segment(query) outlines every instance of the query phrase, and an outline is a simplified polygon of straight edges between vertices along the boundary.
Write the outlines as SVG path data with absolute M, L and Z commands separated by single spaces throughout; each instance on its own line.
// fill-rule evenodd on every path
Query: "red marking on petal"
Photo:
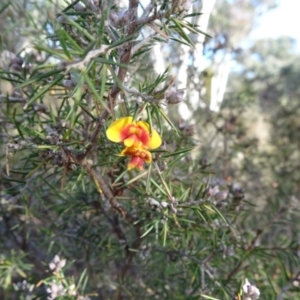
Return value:
M 148 143 L 150 139 L 150 133 L 144 128 L 139 126 L 139 140 L 142 142 L 143 146 L 147 146 Z
M 131 158 L 128 164 L 128 168 L 129 170 L 135 168 L 137 168 L 139 170 L 143 170 L 144 161 L 139 157 L 134 156 L 134 157 Z
M 132 124 L 127 125 L 120 130 L 121 141 L 125 141 L 126 139 L 125 145 L 128 147 L 134 146 L 135 147 L 147 147 L 147 146 L 151 139 L 149 131 L 144 127 L 143 126 L 132 123 Z
M 123 142 L 130 134 L 130 129 L 131 125 L 126 125 L 128 126 L 123 127 L 120 132 L 120 135 Z
M 133 146 L 131 147 L 127 147 L 124 149 L 122 151 L 120 155 L 123 156 L 130 156 L 131 158 L 128 164 L 128 169 L 137 168 L 141 170 L 143 169 L 143 166 L 144 162 L 150 163 L 152 161 L 152 157 L 150 152 L 144 148 L 137 148 Z

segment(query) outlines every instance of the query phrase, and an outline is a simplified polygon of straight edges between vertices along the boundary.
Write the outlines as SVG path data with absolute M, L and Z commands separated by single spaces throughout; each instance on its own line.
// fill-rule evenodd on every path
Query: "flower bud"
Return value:
M 72 163 L 68 165 L 69 170 L 73 170 L 73 171 L 77 169 L 77 168 L 76 164 Z
M 185 120 L 181 118 L 179 121 L 178 128 L 179 126 L 179 129 L 183 131 L 186 126 L 186 124 Z
M 75 82 L 71 79 L 65 79 L 67 80 L 63 80 L 62 83 L 63 86 L 68 89 L 71 89 L 75 87 Z
M 7 50 L 4 50 L 1 54 L 1 60 L 5 62 L 13 62 L 13 60 L 17 57 L 15 53 L 14 55 L 14 53 Z
M 37 112 L 48 113 L 49 111 L 49 110 L 48 106 L 44 104 L 40 104 L 36 103 L 35 105 L 34 103 L 34 110 Z
M 70 127 L 70 123 L 67 121 L 62 121 L 61 124 L 62 127 L 65 128 L 69 128 Z
M 218 192 L 219 194 L 219 186 L 217 185 L 212 188 L 211 185 L 206 191 L 206 195 L 209 197 L 215 196 Z
M 186 0 L 182 2 L 181 6 L 183 10 L 183 11 L 188 12 L 191 6 L 192 2 L 193 1 L 187 0 Z
M 61 259 L 58 255 L 55 255 L 51 262 L 50 261 L 49 266 L 50 270 L 57 272 L 59 272 L 64 266 L 65 268 L 66 262 L 66 260 L 65 259 Z
M 12 64 L 17 64 L 21 66 L 22 66 L 23 62 L 24 62 L 22 57 L 18 56 L 17 56 L 12 60 Z
M 68 18 L 66 18 L 63 16 L 58 16 L 57 19 L 58 22 L 62 24 L 67 23 L 69 23 L 68 19 L 70 19 L 74 21 L 75 21 L 79 18 L 76 16 L 68 16 Z
M 228 191 L 226 190 L 222 190 L 224 191 L 217 192 L 214 196 L 216 201 L 222 201 L 226 199 L 228 195 Z
M 173 0 L 172 3 L 172 13 L 179 14 L 188 12 L 190 8 L 192 3 L 191 0 Z
M 31 64 L 29 63 L 25 63 L 25 65 L 23 65 L 25 71 L 29 72 L 31 68 Z
M 120 28 L 125 26 L 127 22 L 129 17 L 129 11 L 124 9 L 118 12 L 118 13 L 115 11 L 114 10 L 110 12 L 110 20 L 113 26 L 117 28 Z
M 13 70 L 18 71 L 22 71 L 22 65 L 20 65 L 17 63 L 12 63 L 11 67 L 12 67 Z
M 80 3 L 78 3 L 80 2 L 76 3 L 73 7 L 74 10 L 80 12 L 81 12 L 85 11 L 85 7 Z
M 97 7 L 99 6 L 99 0 L 89 0 L 89 2 L 93 5 Z
M 193 136 L 195 133 L 195 126 L 193 125 L 188 126 L 185 130 L 185 135 L 188 136 Z
M 178 91 L 176 87 L 174 85 L 170 87 L 165 93 L 166 100 L 168 104 L 177 104 L 181 102 L 182 102 L 184 93 L 184 91 Z
M 148 198 L 147 201 L 148 203 L 151 207 L 156 209 L 160 207 L 161 206 L 160 202 L 152 198 Z
M 243 290 L 244 294 L 243 293 L 244 299 L 244 300 L 246 299 L 251 300 L 255 300 L 259 298 L 260 294 L 260 293 L 259 289 L 255 287 L 256 286 L 250 284 L 247 278 L 246 278 L 243 286 Z
M 182 102 L 183 98 L 183 96 L 184 92 L 182 91 L 178 91 L 175 93 L 170 95 L 167 99 L 168 103 L 171 104 L 177 104 L 181 102 Z
M 209 166 L 208 158 L 206 157 L 204 157 L 200 159 L 199 162 L 199 163 L 203 168 Z

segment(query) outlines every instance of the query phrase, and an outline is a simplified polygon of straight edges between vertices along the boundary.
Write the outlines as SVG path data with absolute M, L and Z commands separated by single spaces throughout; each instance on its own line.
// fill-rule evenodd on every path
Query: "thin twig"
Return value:
M 300 281 L 299 277 L 300 275 L 300 271 L 292 278 L 291 278 L 285 287 L 283 287 L 280 293 L 277 297 L 276 300 L 283 300 L 286 293 L 293 287 L 294 281 L 300 282 L 298 281 Z
M 115 214 L 113 217 L 110 216 L 103 207 L 100 202 L 94 202 L 93 204 L 96 209 L 100 211 L 104 215 L 107 220 L 111 225 L 112 228 L 120 243 L 124 245 L 124 248 L 127 256 L 129 250 L 129 246 L 125 235 L 121 227 L 120 226 L 118 219 L 118 215 Z
M 155 32 L 151 34 L 145 38 L 139 43 L 132 48 L 132 55 L 134 54 L 142 47 L 147 43 L 151 41 L 157 34 L 157 32 Z
M 3 215 L 3 219 L 8 230 L 7 229 L 7 234 L 11 236 L 13 241 L 17 247 L 26 253 L 28 260 L 33 263 L 36 269 L 40 271 L 43 275 L 44 276 L 48 276 L 47 271 L 43 264 L 42 263 L 38 258 L 38 254 L 37 249 L 32 243 L 27 240 L 27 235 L 25 234 L 21 237 L 16 236 L 14 232 L 14 230 L 12 230 L 12 226 L 11 221 L 9 216 Z
M 123 218 L 129 222 L 129 223 L 133 223 L 136 221 L 134 217 L 129 214 L 120 204 L 114 196 L 110 188 L 107 184 L 103 177 L 99 174 L 96 173 L 88 162 L 84 159 L 83 161 L 79 162 L 79 163 L 85 170 L 94 180 L 99 189 L 99 192 L 103 194 L 105 198 L 104 199 L 109 202 L 113 209 L 123 216 Z
M 102 45 L 100 48 L 101 49 L 93 50 L 89 51 L 85 57 L 82 60 L 75 62 L 70 63 L 65 65 L 65 68 L 66 72 L 70 72 L 71 69 L 75 68 L 80 69 L 84 69 L 87 64 L 94 58 L 100 55 L 107 54 L 112 48 L 110 50 L 109 46 Z
M 96 120 L 96 126 L 92 135 L 90 139 L 89 144 L 84 155 L 85 156 L 90 152 L 94 145 L 97 141 L 100 132 L 106 120 L 110 114 L 113 110 L 116 104 L 116 100 L 121 90 L 119 85 L 115 80 L 113 87 L 109 93 L 108 98 L 110 105 L 109 109 L 104 110 L 101 116 Z M 131 0 L 129 3 L 129 10 L 128 8 L 129 15 L 128 20 L 126 26 L 126 37 L 130 36 L 136 32 L 138 28 L 138 25 L 136 25 L 137 17 L 137 10 L 139 2 L 138 0 Z M 119 60 L 120 64 L 129 65 L 132 56 L 132 52 L 133 42 L 129 42 L 124 45 L 119 50 Z M 119 67 L 118 73 L 117 75 L 121 83 L 123 83 L 125 79 L 128 67 Z
M 27 99 L 20 97 L 13 97 L 6 95 L 0 94 L 0 98 L 1 100 L 5 100 L 9 102 L 13 102 L 17 103 L 22 102 L 26 102 L 27 100 Z
M 140 25 L 144 25 L 151 22 L 155 20 L 164 18 L 166 14 L 165 12 L 157 12 L 157 13 L 152 15 L 148 17 L 142 17 L 138 20 L 137 20 L 136 24 L 140 26 Z
M 286 212 L 286 209 L 283 207 L 282 206 L 269 222 L 265 225 L 263 229 L 257 229 L 256 234 L 252 240 L 248 244 L 245 248 L 245 252 L 249 252 L 248 253 L 252 252 L 255 248 L 256 242 L 258 239 L 268 227 L 272 225 L 282 214 Z M 227 277 L 228 280 L 232 278 L 240 269 L 243 265 L 245 258 L 249 257 L 246 254 L 244 257 L 229 274 Z

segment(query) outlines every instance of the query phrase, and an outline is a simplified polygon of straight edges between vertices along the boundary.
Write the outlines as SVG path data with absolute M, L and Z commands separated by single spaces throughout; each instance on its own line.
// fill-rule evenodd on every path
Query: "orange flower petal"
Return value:
M 136 168 L 141 171 L 142 169 L 143 171 L 144 163 L 144 162 L 142 158 L 138 157 L 132 157 L 129 162 L 127 166 L 128 170 L 130 170 L 134 168 Z
M 128 164 L 128 169 L 131 169 L 136 167 L 141 170 L 142 168 L 143 170 L 143 163 L 145 162 L 150 163 L 152 160 L 152 156 L 150 152 L 143 148 L 127 147 L 121 151 L 120 156 L 131 156 L 130 162 Z

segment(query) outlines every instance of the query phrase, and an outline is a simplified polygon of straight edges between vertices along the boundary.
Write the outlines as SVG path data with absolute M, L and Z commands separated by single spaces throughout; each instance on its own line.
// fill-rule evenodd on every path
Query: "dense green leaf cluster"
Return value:
M 189 87 L 197 88 L 204 99 L 188 122 L 180 119 L 180 111 L 172 105 L 193 98 L 188 86 L 184 97 L 171 73 L 173 56 L 169 58 L 170 66 L 161 74 L 155 74 L 153 46 L 165 44 L 176 53 L 188 45 L 193 57 L 198 34 L 208 36 L 195 22 L 201 15 L 198 10 L 188 15 L 189 1 L 153 1 L 145 8 L 142 1 L 130 0 L 124 8 L 118 1 L 81 1 L 75 0 L 57 5 L 57 1 L 23 1 L 27 12 L 23 14 L 20 5 L 14 1 L 0 4 L 0 15 L 24 42 L 20 48 L 9 30 L 3 31 L 1 42 L 0 83 L 1 162 L 0 183 L 0 299 L 209 299 L 246 299 L 245 278 L 258 287 L 263 299 L 296 299 L 299 292 L 299 230 L 297 205 L 299 201 L 299 121 L 297 117 L 299 93 L 297 82 L 299 71 L 291 62 L 296 56 L 287 50 L 290 57 L 282 65 L 278 62 L 276 71 L 263 66 L 263 60 L 271 57 L 259 43 L 253 51 L 255 55 L 245 62 L 244 53 L 236 54 L 243 67 L 232 75 L 228 91 L 218 113 L 210 110 L 205 74 L 195 74 L 193 65 L 189 65 Z M 153 162 L 140 171 L 127 169 L 128 158 L 119 156 L 122 146 L 107 139 L 106 130 L 115 119 L 129 115 L 146 121 L 162 136 L 163 146 L 152 151 Z M 254 120 L 262 115 L 271 119 L 271 135 L 265 144 L 251 132 Z M 37 17 L 39 11 L 44 12 L 47 18 Z M 272 109 L 266 109 L 266 103 L 271 103 Z M 260 54 L 263 58 L 255 61 Z

